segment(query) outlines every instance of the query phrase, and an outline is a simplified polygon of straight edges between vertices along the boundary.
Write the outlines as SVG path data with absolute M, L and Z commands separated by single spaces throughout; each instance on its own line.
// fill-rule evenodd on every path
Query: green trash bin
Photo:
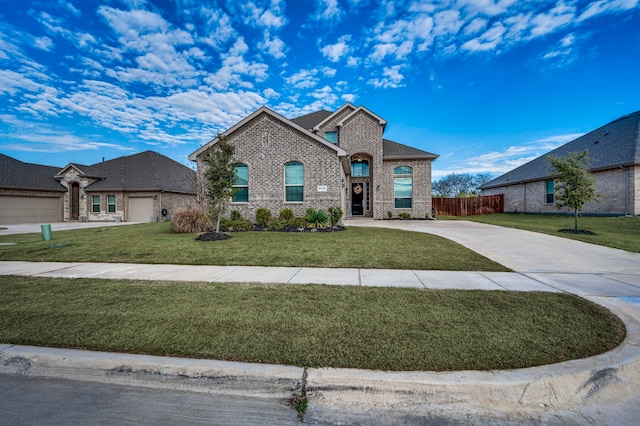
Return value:
M 41 226 L 42 236 L 42 240 L 44 241 L 48 241 L 52 239 L 51 226 L 50 224 L 44 224 L 42 225 Z

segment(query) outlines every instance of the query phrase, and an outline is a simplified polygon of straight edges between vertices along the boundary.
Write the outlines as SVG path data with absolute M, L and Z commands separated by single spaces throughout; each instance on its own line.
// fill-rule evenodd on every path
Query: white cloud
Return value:
M 244 22 L 248 25 L 269 29 L 278 29 L 286 25 L 288 21 L 281 6 L 280 1 L 271 1 L 268 8 L 265 1 L 259 2 L 263 4 L 259 5 L 252 1 L 246 3 L 242 3 L 240 7 L 245 14 L 245 18 Z
M 399 71 L 401 67 L 400 65 L 396 65 L 391 67 L 384 67 L 383 72 L 383 77 L 381 78 L 370 79 L 367 83 L 377 88 L 395 88 L 402 87 L 401 81 L 405 78 Z
M 333 20 L 340 21 L 344 13 L 340 7 L 337 0 L 317 0 L 317 5 L 316 13 L 313 17 L 317 20 Z
M 333 62 L 337 62 L 343 57 L 348 54 L 351 50 L 348 43 L 351 39 L 351 35 L 345 35 L 339 38 L 336 44 L 327 45 L 320 49 L 323 55 L 331 61 Z
M 303 69 L 289 77 L 285 79 L 286 83 L 297 89 L 308 89 L 316 86 L 319 82 L 319 78 L 316 77 L 318 71 L 315 69 L 305 70 Z
M 342 100 L 345 102 L 351 103 L 355 103 L 355 101 L 357 97 L 355 94 L 342 94 L 341 96 L 341 100 Z
M 272 39 L 268 31 L 265 31 L 264 40 L 257 45 L 258 48 L 263 51 L 277 59 L 281 59 L 286 56 L 285 52 L 286 48 L 285 44 L 279 37 L 275 36 Z
M 579 16 L 578 20 L 579 22 L 596 16 L 605 13 L 611 13 L 629 10 L 635 8 L 638 4 L 638 0 L 603 0 L 599 1 L 596 1 L 589 4 L 584 12 Z
M 52 50 L 53 46 L 53 42 L 52 41 L 49 37 L 43 36 L 44 37 L 39 37 L 34 40 L 34 47 L 35 47 L 42 50 L 48 51 Z
M 468 41 L 461 46 L 462 49 L 472 51 L 483 51 L 494 50 L 502 40 L 502 37 L 505 32 L 505 27 L 500 23 L 495 24 L 495 25 L 480 36 L 474 39 Z
M 535 38 L 541 36 L 551 33 L 565 26 L 571 22 L 574 21 L 576 10 L 574 6 L 566 6 L 562 0 L 556 6 L 547 13 L 537 14 L 532 20 L 533 27 L 531 30 L 531 36 Z

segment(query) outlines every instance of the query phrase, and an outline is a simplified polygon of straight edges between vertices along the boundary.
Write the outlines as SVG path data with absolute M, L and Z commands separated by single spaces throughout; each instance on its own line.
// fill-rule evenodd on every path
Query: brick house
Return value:
M 591 162 L 590 170 L 597 183 L 597 190 L 602 198 L 597 202 L 588 202 L 582 210 L 583 213 L 601 215 L 640 215 L 640 110 L 617 119 L 513 170 L 481 186 L 484 195 L 504 194 L 505 212 L 536 213 L 547 213 L 558 212 L 554 206 L 554 180 L 549 171 L 550 166 L 547 155 L 562 157 L 572 153 L 578 153 L 588 150 Z M 570 212 L 566 207 L 562 212 Z
M 176 208 L 196 203 L 196 175 L 194 171 L 156 152 L 147 151 L 114 159 L 91 165 L 69 164 L 63 168 L 31 164 L 0 154 L 0 224 L 7 224 L 68 221 L 72 220 L 89 221 L 115 221 L 146 222 L 167 219 Z
M 369 217 L 379 219 L 388 217 L 389 211 L 395 218 L 401 213 L 408 213 L 412 217 L 424 218 L 431 213 L 431 164 L 437 155 L 382 138 L 387 122 L 363 106 L 357 107 L 348 103 L 334 112 L 323 110 L 289 120 L 266 107 L 261 107 L 222 134 L 235 146 L 236 159 L 240 164 L 236 169 L 238 191 L 233 198 L 230 209 L 239 211 L 244 217 L 254 220 L 256 209 L 267 208 L 275 215 L 285 208 L 291 208 L 296 216 L 303 216 L 308 208 L 323 209 L 340 206 L 348 217 Z M 215 138 L 190 155 L 189 159 L 196 162 L 199 173 L 204 171 L 203 158 L 219 141 Z

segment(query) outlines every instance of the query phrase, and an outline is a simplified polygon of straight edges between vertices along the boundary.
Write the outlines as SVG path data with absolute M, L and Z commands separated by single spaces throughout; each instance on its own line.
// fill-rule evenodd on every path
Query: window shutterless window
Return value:
M 334 131 L 335 132 L 325 132 L 325 139 L 330 142 L 334 144 L 337 144 L 338 140 L 338 133 Z
M 107 212 L 110 213 L 115 213 L 116 211 L 116 196 L 114 195 L 107 195 Z
M 92 213 L 100 213 L 100 196 L 98 195 L 92 195 L 91 197 L 92 209 Z
M 408 166 L 399 166 L 394 169 L 394 208 L 412 208 L 412 168 Z
M 241 203 L 247 203 L 249 198 L 248 175 L 248 166 L 245 164 L 239 164 L 235 169 L 235 179 L 233 187 L 235 192 L 232 198 L 232 202 Z
M 546 203 L 549 204 L 553 204 L 554 202 L 554 181 L 553 179 L 550 179 L 546 180 Z
M 296 162 L 292 162 L 285 165 L 285 202 L 302 202 L 304 199 L 304 167 L 302 163 Z

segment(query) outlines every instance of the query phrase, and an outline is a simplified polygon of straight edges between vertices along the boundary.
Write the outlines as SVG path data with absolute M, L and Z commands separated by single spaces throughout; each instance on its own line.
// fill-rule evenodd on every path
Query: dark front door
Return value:
M 363 209 L 364 183 L 352 183 L 351 205 L 352 215 L 363 215 L 364 211 Z

